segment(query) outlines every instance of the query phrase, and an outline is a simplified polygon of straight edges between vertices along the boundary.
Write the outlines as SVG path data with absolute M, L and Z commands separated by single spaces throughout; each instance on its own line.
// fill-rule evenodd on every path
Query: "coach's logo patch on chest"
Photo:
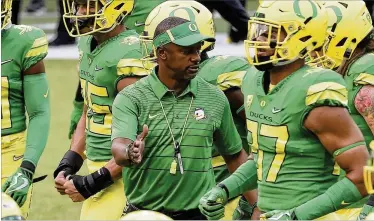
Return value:
M 205 113 L 203 108 L 196 108 L 194 114 L 194 118 L 197 120 L 205 119 L 206 117 Z
M 247 98 L 246 103 L 246 107 L 249 108 L 250 108 L 251 105 L 253 101 L 253 95 L 248 95 Z

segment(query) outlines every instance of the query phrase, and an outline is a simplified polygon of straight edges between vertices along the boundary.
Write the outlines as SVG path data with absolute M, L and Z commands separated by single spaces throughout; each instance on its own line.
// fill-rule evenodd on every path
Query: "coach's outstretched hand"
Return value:
M 142 133 L 137 136 L 137 138 L 133 144 L 134 145 L 129 146 L 128 153 L 129 160 L 130 160 L 134 163 L 138 164 L 142 161 L 143 153 L 145 145 L 144 139 L 148 134 L 148 126 L 144 124 Z

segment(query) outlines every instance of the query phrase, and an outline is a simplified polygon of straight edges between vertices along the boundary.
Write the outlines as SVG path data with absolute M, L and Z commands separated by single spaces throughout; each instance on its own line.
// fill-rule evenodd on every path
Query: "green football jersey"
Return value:
M 353 63 L 350 67 L 347 73 L 344 77 L 344 79 L 347 85 L 348 93 L 348 105 L 350 109 L 351 113 L 350 113 L 353 119 L 356 123 L 364 136 L 366 142 L 368 146 L 374 140 L 373 135 L 370 129 L 365 120 L 362 116 L 357 110 L 354 103 L 357 95 L 361 88 L 366 85 L 370 85 L 374 86 L 374 53 L 370 53 L 363 56 Z
M 125 18 L 124 23 L 126 27 L 130 29 L 135 31 L 140 34 L 143 32 L 145 26 L 145 22 L 147 18 L 147 17 L 152 10 L 160 4 L 166 1 L 167 0 L 151 0 L 153 1 L 147 0 L 135 0 L 135 3 L 134 8 L 131 14 Z
M 245 99 L 245 107 L 247 120 L 248 140 L 257 164 L 258 188 L 258 205 L 262 212 L 267 212 L 273 210 L 284 210 L 293 208 L 306 202 L 325 192 L 333 184 L 338 181 L 339 169 L 335 165 L 333 157 L 323 146 L 316 136 L 302 125 L 309 112 L 314 108 L 320 106 L 347 107 L 347 90 L 343 78 L 333 71 L 320 68 L 313 68 L 306 65 L 290 75 L 277 84 L 267 95 L 264 91 L 263 83 L 265 74 L 253 68 L 249 70 L 243 80 L 242 89 Z
M 7 28 L 1 30 L 1 81 L 1 133 L 3 136 L 20 132 L 26 130 L 26 120 L 24 96 L 23 85 L 22 78 L 23 80 L 22 72 L 28 69 L 46 57 L 48 49 L 48 42 L 45 33 L 40 29 L 34 27 L 23 25 L 11 25 Z
M 87 106 L 86 127 L 86 150 L 87 158 L 94 161 L 106 161 L 112 159 L 111 148 L 112 105 L 115 97 L 118 92 L 116 86 L 119 80 L 126 77 L 137 76 L 144 76 L 148 74 L 144 69 L 142 63 L 139 59 L 141 58 L 141 54 L 138 34 L 132 30 L 127 30 L 101 44 L 91 52 L 92 36 L 85 36 L 80 39 L 78 44 L 80 56 L 80 79 L 85 105 Z
M 215 56 L 206 60 L 200 64 L 199 75 L 201 77 L 208 82 L 219 87 L 223 92 L 231 88 L 241 88 L 242 80 L 246 72 L 250 66 L 246 59 L 240 57 L 230 56 Z M 220 145 L 219 141 L 215 143 L 213 150 L 213 166 L 217 184 L 226 178 L 230 175 L 230 174 L 222 157 L 218 153 L 215 145 Z M 237 114 L 233 114 L 234 123 L 238 132 L 242 139 L 243 147 L 248 153 L 249 149 L 249 146 L 247 142 L 247 132 L 245 124 L 245 121 L 240 118 Z M 232 110 L 232 113 L 234 113 L 238 110 Z

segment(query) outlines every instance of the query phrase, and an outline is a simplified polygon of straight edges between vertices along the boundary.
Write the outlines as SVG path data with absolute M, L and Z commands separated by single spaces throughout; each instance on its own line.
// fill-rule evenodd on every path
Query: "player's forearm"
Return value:
M 360 193 L 354 183 L 347 178 L 344 178 L 330 187 L 326 192 L 303 204 L 297 207 L 296 208 L 295 213 L 298 220 L 310 220 L 315 219 L 322 216 L 335 211 L 339 208 L 342 202 L 352 203 L 357 201 L 361 199 L 362 197 Z
M 132 144 L 134 142 L 129 139 L 121 138 L 115 138 L 112 142 L 111 151 L 112 149 L 112 154 L 114 158 L 116 164 L 123 167 L 130 165 L 131 162 L 130 162 L 127 150 L 128 146 Z
M 228 192 L 228 198 L 232 198 L 233 196 L 237 196 L 247 191 L 256 189 L 257 187 L 257 169 L 256 164 L 254 160 L 248 160 L 248 161 L 241 165 L 233 174 L 223 181 L 221 182 L 226 188 Z
M 84 157 L 85 159 L 85 153 L 84 155 L 85 147 L 86 142 L 85 144 L 86 135 L 85 131 L 86 121 L 87 107 L 85 106 L 81 117 L 79 121 L 76 129 L 72 138 L 71 145 L 71 150 L 81 155 L 83 159 Z
M 24 156 L 24 161 L 28 161 L 32 163 L 36 167 L 41 156 L 45 148 L 47 141 L 49 132 L 50 118 L 49 88 L 45 72 L 40 74 L 26 75 L 24 77 L 24 91 L 25 105 L 28 113 L 29 119 L 28 130 L 27 135 L 26 146 L 26 150 Z
M 112 180 L 116 180 L 122 177 L 122 167 L 117 164 L 116 163 L 114 158 L 112 158 L 105 166 L 109 171 L 111 175 L 112 179 Z
M 244 149 L 240 149 L 242 150 L 238 153 L 230 156 L 223 156 L 227 165 L 228 169 L 230 172 L 231 173 L 235 172 L 236 169 L 239 168 L 242 164 L 246 162 L 248 158 L 248 154 L 246 153 Z

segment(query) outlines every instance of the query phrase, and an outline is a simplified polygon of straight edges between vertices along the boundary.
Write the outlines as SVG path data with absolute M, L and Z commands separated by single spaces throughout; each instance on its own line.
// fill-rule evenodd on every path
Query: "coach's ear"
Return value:
M 162 60 L 166 60 L 167 58 L 167 54 L 164 46 L 161 46 L 156 49 L 157 58 L 161 59 Z

